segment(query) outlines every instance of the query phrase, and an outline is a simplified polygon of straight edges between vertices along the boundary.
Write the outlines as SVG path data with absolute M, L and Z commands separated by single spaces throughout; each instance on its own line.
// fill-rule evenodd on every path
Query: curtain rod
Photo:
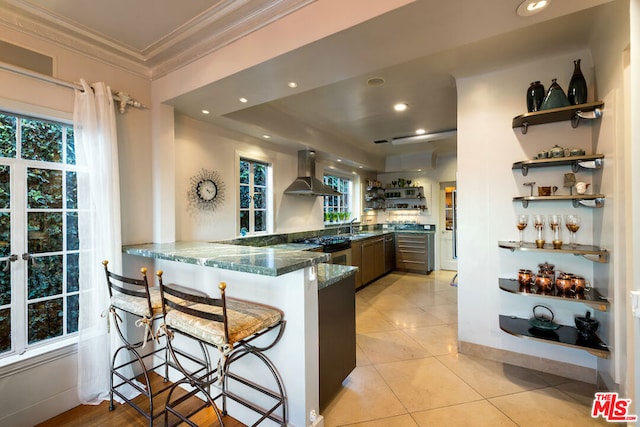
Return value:
M 83 91 L 83 87 L 76 83 L 69 82 L 23 68 L 19 67 L 0 61 L 0 69 L 1 69 L 49 83 L 63 87 Z M 143 104 L 131 97 L 130 95 L 120 91 L 116 92 L 112 91 L 112 97 L 119 105 L 118 109 L 120 114 L 124 114 L 129 106 L 136 108 L 143 109 L 147 108 Z

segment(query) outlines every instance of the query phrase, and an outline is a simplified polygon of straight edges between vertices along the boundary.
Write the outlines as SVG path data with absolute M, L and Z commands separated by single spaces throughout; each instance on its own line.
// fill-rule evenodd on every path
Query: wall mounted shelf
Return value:
M 586 340 L 580 335 L 575 327 L 560 325 L 560 328 L 556 330 L 542 330 L 532 327 L 527 319 L 524 319 L 513 316 L 499 315 L 500 328 L 504 331 L 512 335 L 528 339 L 550 343 L 578 349 L 584 350 L 595 356 L 602 358 L 609 358 L 610 353 L 606 344 L 596 335 L 590 340 Z
M 526 134 L 529 126 L 570 120 L 573 128 L 577 127 L 579 123 L 580 119 L 597 119 L 601 117 L 604 104 L 605 103 L 601 101 L 594 102 L 540 111 L 526 113 L 515 117 L 512 121 L 512 128 L 521 128 L 521 133 Z
M 573 172 L 577 173 L 581 167 L 587 169 L 601 169 L 603 165 L 604 154 L 595 154 L 593 155 L 574 156 L 555 158 L 548 158 L 529 160 L 513 163 L 512 169 L 516 170 L 520 169 L 523 176 L 527 176 L 529 169 L 534 168 L 570 165 Z
M 524 242 L 522 245 L 516 241 L 499 241 L 499 247 L 513 251 L 531 251 L 546 252 L 572 254 L 578 256 L 582 256 L 592 261 L 602 263 L 608 263 L 609 259 L 609 252 L 606 250 L 595 246 L 587 245 L 577 245 L 573 247 L 569 244 L 563 244 L 561 249 L 554 249 L 552 243 L 546 243 L 543 248 L 537 248 L 535 243 Z
M 601 194 L 578 194 L 574 195 L 564 195 L 542 196 L 517 196 L 513 198 L 513 201 L 521 202 L 524 208 L 528 207 L 529 202 L 554 201 L 559 201 L 568 200 L 572 202 L 573 206 L 577 208 L 581 205 L 589 207 L 600 208 L 604 206 L 605 195 Z
M 600 311 L 608 311 L 609 303 L 606 297 L 602 296 L 595 288 L 591 288 L 590 290 L 580 294 L 573 294 L 565 295 L 559 294 L 555 291 L 548 293 L 541 293 L 533 292 L 530 287 L 524 287 L 515 279 L 499 278 L 499 286 L 501 290 L 515 294 L 544 298 L 558 299 L 571 302 L 582 303 Z

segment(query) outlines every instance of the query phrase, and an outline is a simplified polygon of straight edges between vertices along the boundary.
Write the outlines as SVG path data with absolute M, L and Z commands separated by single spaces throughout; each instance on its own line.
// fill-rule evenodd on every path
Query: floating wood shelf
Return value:
M 545 243 L 544 248 L 538 248 L 535 243 L 527 242 L 521 243 L 517 241 L 499 241 L 499 247 L 513 251 L 535 251 L 570 254 L 583 256 L 591 261 L 603 263 L 608 263 L 609 259 L 609 253 L 607 250 L 591 245 L 581 245 L 579 244 L 574 247 L 567 243 L 562 245 L 561 249 L 554 249 L 552 243 Z
M 513 198 L 513 201 L 521 202 L 524 208 L 528 207 L 529 202 L 554 201 L 562 201 L 566 200 L 571 201 L 574 207 L 578 207 L 581 205 L 589 207 L 599 208 L 603 207 L 604 203 L 605 195 L 601 194 L 585 194 L 581 195 L 577 194 L 575 195 L 564 195 L 542 196 L 517 196 Z
M 582 303 L 601 311 L 607 311 L 609 306 L 608 300 L 604 297 L 594 288 L 579 294 L 571 294 L 567 295 L 559 294 L 555 289 L 553 292 L 545 293 L 539 293 L 532 290 L 534 287 L 526 286 L 528 287 L 523 286 L 515 279 L 499 278 L 499 286 L 501 290 L 511 293 L 535 297 L 557 299 L 578 303 Z
M 522 161 L 513 163 L 512 169 L 515 170 L 520 169 L 523 176 L 527 176 L 529 168 L 534 168 L 570 165 L 573 172 L 577 173 L 581 167 L 587 169 L 601 169 L 603 165 L 604 154 L 595 154 L 593 155 L 588 155 L 553 158 L 546 158 Z
M 598 101 L 589 103 L 582 104 L 527 113 L 517 116 L 512 121 L 512 128 L 521 128 L 522 133 L 526 134 L 529 126 L 571 120 L 572 127 L 577 127 L 581 118 L 585 118 L 584 113 L 592 113 L 593 119 L 601 117 L 602 112 L 601 110 L 604 106 L 604 101 Z

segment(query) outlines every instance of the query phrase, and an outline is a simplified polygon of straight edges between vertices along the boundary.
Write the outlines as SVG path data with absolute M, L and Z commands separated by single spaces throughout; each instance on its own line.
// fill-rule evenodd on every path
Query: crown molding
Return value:
M 180 68 L 217 50 L 317 0 L 226 0 L 218 2 L 210 8 L 144 49 L 139 50 L 87 29 L 20 0 L 5 0 L 0 3 L 0 24 L 21 32 L 41 39 L 147 78 L 158 78 Z

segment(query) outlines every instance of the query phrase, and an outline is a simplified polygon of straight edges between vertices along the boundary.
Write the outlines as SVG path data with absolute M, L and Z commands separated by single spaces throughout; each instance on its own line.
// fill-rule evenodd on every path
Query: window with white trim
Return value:
M 71 124 L 0 112 L 0 357 L 23 353 L 30 348 L 46 346 L 78 332 L 79 297 L 78 268 L 79 254 L 77 180 L 73 128 Z
M 339 196 L 324 196 L 324 221 L 326 224 L 331 223 L 340 223 L 349 221 L 353 213 L 353 182 L 351 179 L 333 175 L 324 175 L 324 183 L 342 194 Z
M 264 234 L 269 233 L 272 214 L 271 191 L 270 185 L 271 179 L 271 165 L 267 163 L 246 158 L 240 158 L 239 171 L 239 234 L 242 236 L 256 234 Z

